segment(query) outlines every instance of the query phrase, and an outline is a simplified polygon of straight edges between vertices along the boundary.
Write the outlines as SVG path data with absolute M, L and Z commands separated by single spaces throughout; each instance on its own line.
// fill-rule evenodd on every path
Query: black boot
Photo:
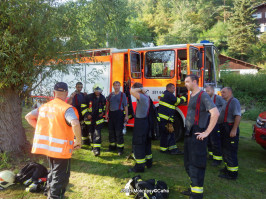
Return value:
M 213 160 L 211 165 L 215 167 L 219 166 L 222 162 L 221 160 Z
M 116 146 L 114 145 L 109 145 L 109 151 L 115 151 L 116 150 Z
M 100 154 L 100 148 L 95 148 L 94 147 L 93 152 L 95 156 L 99 156 Z
M 192 195 L 191 194 L 191 188 L 188 188 L 188 189 L 181 192 L 181 194 L 188 196 Z
M 230 180 L 236 180 L 238 176 L 238 172 L 234 172 L 228 171 L 227 173 L 221 174 L 219 176 L 220 178 L 224 178 Z
M 182 155 L 185 153 L 181 151 L 177 148 L 172 150 L 171 151 L 170 149 L 169 154 L 174 155 Z

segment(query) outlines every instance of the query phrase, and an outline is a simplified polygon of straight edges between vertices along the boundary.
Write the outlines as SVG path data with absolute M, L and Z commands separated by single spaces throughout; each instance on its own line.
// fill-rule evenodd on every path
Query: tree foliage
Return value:
M 33 83 L 36 82 L 38 75 L 45 71 L 41 64 L 52 58 L 55 59 L 59 54 L 59 52 L 64 50 L 61 39 L 64 35 L 60 25 L 61 23 L 58 17 L 57 9 L 52 2 L 48 3 L 43 0 L 34 1 L 26 0 L 10 0 L 8 1 L 3 1 L 0 5 L 0 33 L 1 35 L 0 40 L 2 45 L 0 47 L 0 81 L 0 90 L 2 91 L 8 88 L 16 89 L 17 92 L 22 89 L 24 85 L 32 86 Z M 48 71 L 45 72 L 47 75 Z
M 252 5 L 250 0 L 235 0 L 233 9 L 232 16 L 229 21 L 230 26 L 229 31 L 230 29 L 230 39 L 228 40 L 229 52 L 230 55 L 237 58 L 241 58 L 243 60 L 247 59 L 247 54 L 249 50 L 249 48 L 256 40 L 256 30 L 257 26 L 255 22 L 255 20 L 252 16 L 253 12 L 254 14 L 254 8 L 253 10 L 251 5 Z

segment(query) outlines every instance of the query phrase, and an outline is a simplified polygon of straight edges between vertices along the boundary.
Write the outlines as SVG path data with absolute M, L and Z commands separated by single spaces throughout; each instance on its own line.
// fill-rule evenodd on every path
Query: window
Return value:
M 130 57 L 131 73 L 131 77 L 135 79 L 140 79 L 141 77 L 141 61 L 140 54 L 137 52 L 131 51 L 130 53 Z
M 213 51 L 213 47 L 211 46 L 206 46 L 205 49 L 205 64 L 204 79 L 204 83 L 207 85 L 211 85 L 216 86 L 215 77 L 215 69 L 214 65 L 217 64 L 218 66 L 218 55 L 216 52 L 215 60 L 215 64 L 214 62 Z
M 148 78 L 173 78 L 174 76 L 175 62 L 175 52 L 172 50 L 167 50 L 165 51 L 151 51 L 146 53 L 145 56 L 145 77 Z
M 262 17 L 262 13 L 255 13 L 251 15 L 253 16 L 252 17 L 259 19 L 263 18 Z
M 190 57 L 189 55 L 190 67 L 190 73 L 193 74 L 197 75 L 199 78 L 201 75 L 200 71 L 202 64 L 201 64 L 202 62 L 202 56 L 199 49 L 195 47 L 191 46 L 189 48 L 189 53 Z

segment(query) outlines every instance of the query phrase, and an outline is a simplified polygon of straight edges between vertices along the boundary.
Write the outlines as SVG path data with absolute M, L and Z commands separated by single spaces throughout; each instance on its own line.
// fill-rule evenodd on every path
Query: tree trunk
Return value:
M 6 89 L 0 93 L 0 152 L 20 152 L 28 148 L 29 143 L 28 142 L 26 138 L 25 131 L 22 125 L 22 113 L 21 100 L 19 97 L 18 93 L 14 90 L 10 88 Z

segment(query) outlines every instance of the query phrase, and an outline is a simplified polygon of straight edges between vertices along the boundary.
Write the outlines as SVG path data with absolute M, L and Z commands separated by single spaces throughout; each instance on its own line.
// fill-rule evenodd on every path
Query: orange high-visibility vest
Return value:
M 45 155 L 49 157 L 66 159 L 71 158 L 72 153 L 74 145 L 74 134 L 71 126 L 67 125 L 65 118 L 65 113 L 68 108 L 72 107 L 75 111 L 76 116 L 79 117 L 77 109 L 68 104 L 59 98 L 55 98 L 55 99 L 43 105 L 39 109 L 39 113 L 37 121 L 33 143 L 32 149 L 32 153 Z

